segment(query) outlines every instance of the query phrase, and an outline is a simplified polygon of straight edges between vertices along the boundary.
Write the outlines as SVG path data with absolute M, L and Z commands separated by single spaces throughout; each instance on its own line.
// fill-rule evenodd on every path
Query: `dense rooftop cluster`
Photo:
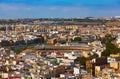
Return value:
M 0 78 L 5 79 L 113 79 L 119 79 L 120 77 L 120 34 L 119 23 L 120 19 L 118 18 L 94 18 L 90 17 L 92 18 L 86 18 L 82 19 L 76 18 L 64 18 L 60 19 L 58 18 L 34 19 L 36 18 L 30 19 L 1 19 L 0 22 L 0 55 Z M 87 49 L 89 50 L 84 50 Z

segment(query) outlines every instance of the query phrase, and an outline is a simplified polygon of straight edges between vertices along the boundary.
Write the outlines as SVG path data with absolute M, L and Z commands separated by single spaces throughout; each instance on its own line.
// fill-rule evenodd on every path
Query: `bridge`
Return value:
M 33 50 L 42 51 L 88 51 L 92 50 L 92 47 L 88 46 L 39 46 L 32 48 Z

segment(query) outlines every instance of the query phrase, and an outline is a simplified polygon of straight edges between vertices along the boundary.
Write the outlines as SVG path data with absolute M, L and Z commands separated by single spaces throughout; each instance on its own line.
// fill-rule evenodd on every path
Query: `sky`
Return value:
M 105 17 L 120 16 L 120 0 L 0 0 L 0 18 L 66 18 L 83 17 Z

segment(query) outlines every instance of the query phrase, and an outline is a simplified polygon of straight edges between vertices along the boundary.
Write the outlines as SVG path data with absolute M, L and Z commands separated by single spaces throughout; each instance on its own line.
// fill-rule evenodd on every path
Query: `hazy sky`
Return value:
M 91 17 L 89 16 L 94 17 L 102 17 L 119 16 L 120 14 L 120 0 L 0 0 L 0 18 L 38 18 L 55 17 Z

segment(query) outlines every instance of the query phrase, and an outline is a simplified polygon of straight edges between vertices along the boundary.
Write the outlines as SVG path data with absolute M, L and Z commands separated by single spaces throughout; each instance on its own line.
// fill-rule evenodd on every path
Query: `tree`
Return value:
M 99 56 L 96 54 L 94 54 L 90 56 L 86 58 L 87 57 L 79 57 L 76 59 L 75 60 L 75 61 L 79 61 L 81 65 L 86 65 L 86 61 L 88 60 L 92 60 L 93 58 L 97 58 Z
M 1 46 L 11 46 L 11 45 L 10 41 L 6 40 L 2 40 L 1 42 Z
M 108 34 L 104 37 L 106 38 L 101 38 L 101 42 L 106 45 L 106 51 L 105 49 L 102 53 L 102 56 L 110 56 L 110 54 L 116 54 L 120 52 L 120 49 L 115 46 L 112 42 L 113 41 L 117 38 L 116 37 L 112 37 L 112 35 Z
M 102 56 L 109 56 L 111 54 L 116 54 L 120 52 L 120 48 L 118 48 L 113 44 L 111 42 L 107 42 L 109 43 L 106 43 L 106 51 L 105 49 L 102 53 Z
M 113 36 L 109 34 L 108 33 L 105 37 L 100 39 L 100 40 L 102 44 L 107 44 L 105 43 L 111 42 L 117 38 L 115 37 L 111 37 Z
M 98 56 L 98 54 L 94 53 L 94 54 L 87 58 L 87 60 L 91 60 L 91 59 L 99 57 Z
M 10 47 L 11 51 L 12 50 L 17 54 L 18 54 L 23 51 L 27 49 L 28 48 L 30 47 L 28 46 L 23 46 L 21 47 Z
M 79 61 L 81 65 L 85 65 L 86 64 L 86 60 L 88 60 L 84 57 L 77 57 L 79 58 L 75 59 L 75 61 Z
M 81 37 L 75 37 L 73 41 L 76 42 L 78 42 L 82 40 Z
M 1 31 L 6 31 L 6 28 L 5 27 L 1 27 L 0 30 Z

